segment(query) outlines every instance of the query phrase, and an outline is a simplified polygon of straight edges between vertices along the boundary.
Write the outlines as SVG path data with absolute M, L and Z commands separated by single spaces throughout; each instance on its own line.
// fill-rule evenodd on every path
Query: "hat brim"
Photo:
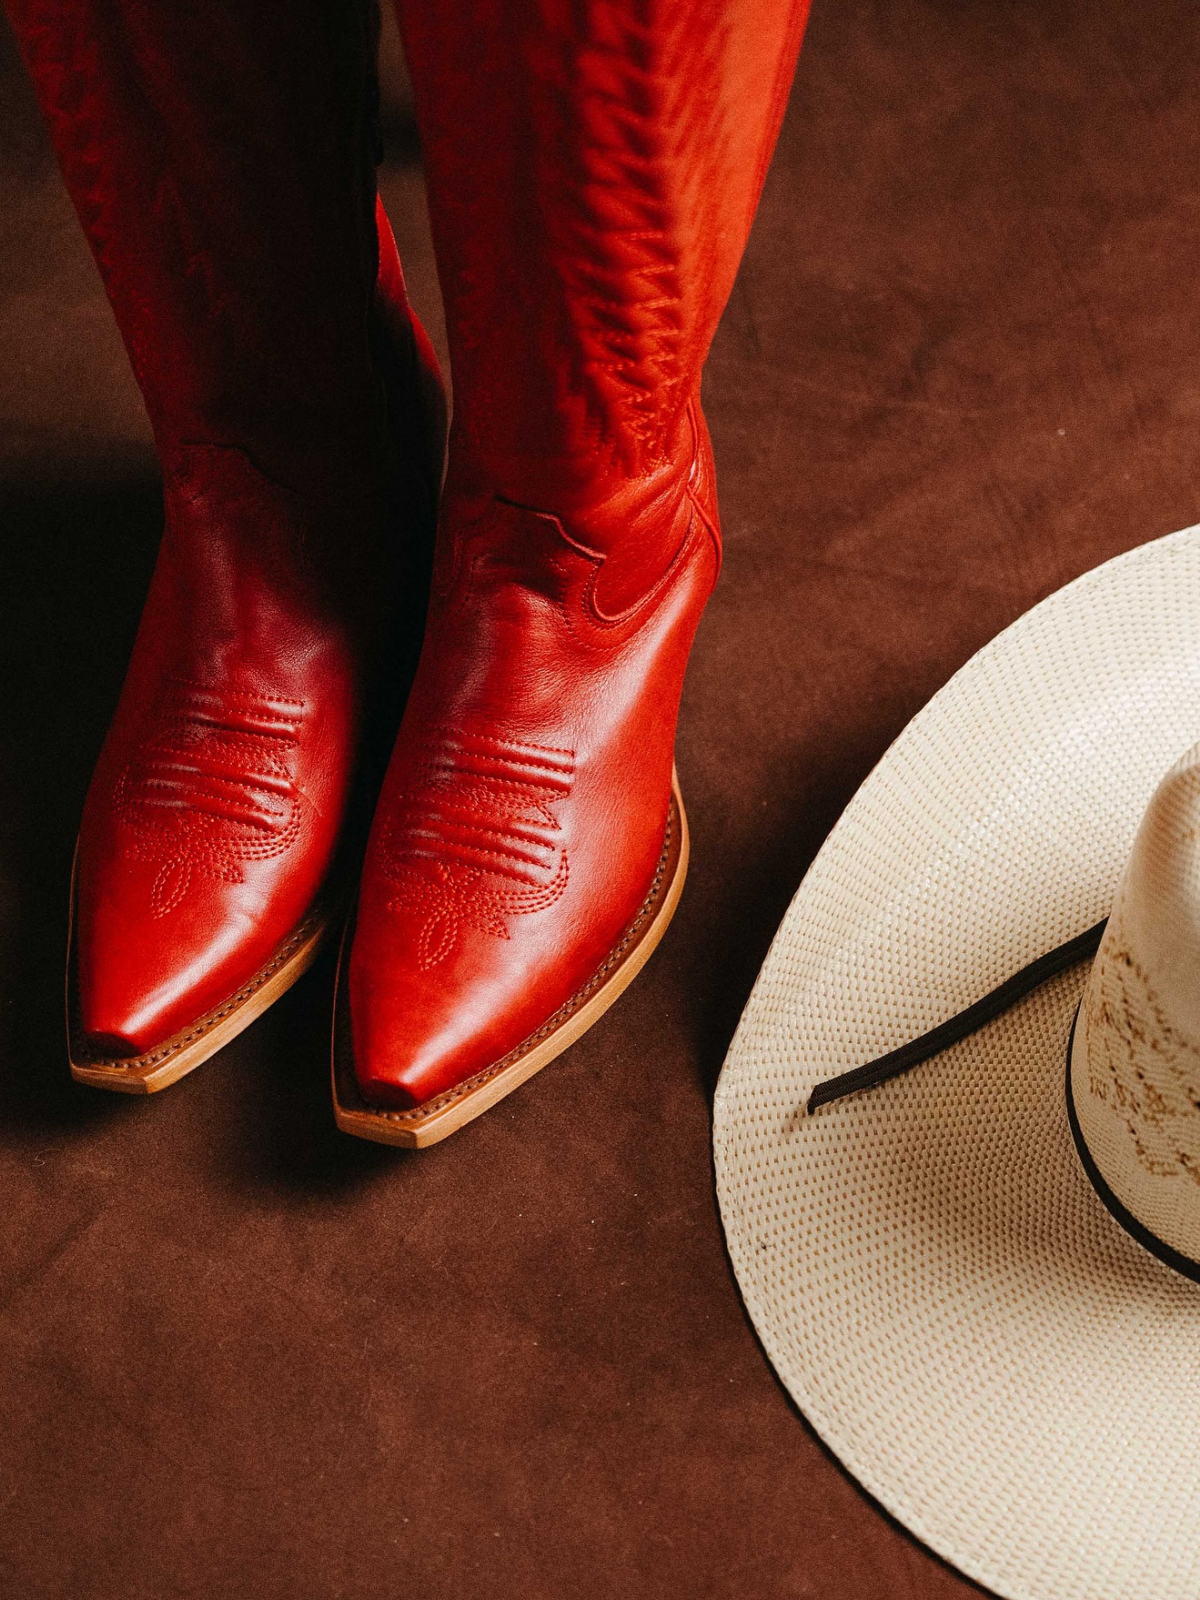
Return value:
M 974 657 L 904 730 L 856 795 L 806 875 L 779 930 L 731 1046 L 715 1099 L 714 1140 L 718 1192 L 731 1259 L 750 1315 L 777 1373 L 821 1437 L 869 1492 L 941 1557 L 1009 1600 L 1193 1600 L 1200 1591 L 1200 1289 L 1148 1253 L 1119 1226 L 1089 1184 L 1070 1136 L 1064 1087 L 1067 1046 L 1087 963 L 1052 980 L 970 1038 L 892 1082 L 805 1115 L 814 1084 L 884 1054 L 956 1014 L 1027 963 L 1105 917 L 1144 809 L 1166 769 L 1200 737 L 1200 526 L 1150 543 L 1089 573 L 1034 608 Z

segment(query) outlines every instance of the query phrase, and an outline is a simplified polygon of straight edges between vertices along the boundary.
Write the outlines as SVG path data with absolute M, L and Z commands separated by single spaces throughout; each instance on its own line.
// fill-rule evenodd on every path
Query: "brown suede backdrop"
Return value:
M 817 0 L 789 114 L 750 247 L 706 375 L 727 543 L 726 574 L 701 628 L 683 708 L 678 760 L 694 833 L 694 865 L 678 918 L 644 976 L 579 1046 L 480 1122 L 434 1151 L 409 1157 L 334 1132 L 327 1090 L 328 963 L 194 1078 L 143 1103 L 72 1086 L 64 1057 L 61 986 L 70 851 L 82 797 L 117 689 L 157 535 L 153 457 L 120 343 L 10 49 L 0 70 L 0 493 L 0 1216 L 0 1596 L 14 1600 L 561 1600 L 951 1597 L 971 1588 L 880 1515 L 808 1432 L 760 1354 L 727 1266 L 710 1177 L 711 1088 L 754 975 L 800 876 L 855 787 L 908 718 L 972 651 L 1041 596 L 1097 561 L 1199 518 L 1200 9 L 1186 0 Z M 418 306 L 436 322 L 436 286 L 414 154 L 401 140 L 382 178 Z

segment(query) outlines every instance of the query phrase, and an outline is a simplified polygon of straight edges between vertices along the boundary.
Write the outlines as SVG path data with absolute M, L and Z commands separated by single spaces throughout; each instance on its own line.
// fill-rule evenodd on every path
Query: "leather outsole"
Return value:
M 73 870 L 66 989 L 68 1055 L 72 1077 L 91 1086 L 129 1094 L 151 1094 L 168 1087 L 207 1061 L 266 1011 L 310 968 L 344 911 L 345 892 L 326 891 L 299 925 L 283 939 L 257 973 L 233 995 L 149 1052 L 129 1057 L 103 1057 L 91 1054 L 80 1023 L 74 930 L 75 894 Z
M 431 1147 L 475 1119 L 559 1056 L 600 1018 L 636 977 L 660 941 L 677 908 L 687 870 L 689 851 L 688 826 L 675 774 L 662 855 L 646 900 L 602 965 L 582 987 L 539 1028 L 509 1054 L 454 1087 L 413 1108 L 397 1109 L 373 1107 L 362 1097 L 355 1075 L 347 979 L 353 917 L 349 920 L 342 941 L 334 1000 L 332 1055 L 332 1090 L 336 1124 L 343 1132 L 379 1143 L 413 1149 Z

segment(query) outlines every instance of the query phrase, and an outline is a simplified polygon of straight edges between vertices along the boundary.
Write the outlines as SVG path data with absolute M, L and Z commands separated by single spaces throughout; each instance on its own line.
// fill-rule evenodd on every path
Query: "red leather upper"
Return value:
M 303 489 L 310 465 L 319 485 L 331 454 L 361 454 L 378 429 L 378 395 L 369 352 L 369 321 L 376 266 L 370 89 L 374 42 L 368 7 L 331 0 L 253 0 L 4 0 L 71 195 L 107 290 L 164 457 L 183 443 L 222 443 L 241 447 L 273 478 Z
M 675 546 L 656 580 L 629 604 L 608 571 L 610 560 L 584 541 L 582 525 L 494 497 L 472 505 L 450 498 L 435 590 L 420 667 L 375 817 L 364 870 L 349 972 L 354 1058 L 364 1095 L 384 1105 L 418 1103 L 493 1064 L 533 1033 L 598 969 L 646 898 L 661 855 L 670 793 L 675 725 L 684 670 L 697 621 L 717 575 L 719 552 L 707 442 L 697 410 L 686 450 L 643 515 L 648 536 L 661 539 L 666 522 Z
M 458 0 L 450 6 L 397 0 L 414 91 L 449 338 L 455 400 L 451 469 L 479 471 L 481 486 L 557 514 L 604 500 L 618 479 L 634 482 L 678 456 L 683 413 L 698 393 L 701 368 L 735 278 L 787 96 L 808 0 L 535 0 Z M 625 544 L 621 566 L 627 570 L 630 544 L 654 538 L 652 527 L 614 524 L 607 537 Z M 651 551 L 641 576 L 651 582 L 662 552 Z
M 153 424 L 163 468 L 166 532 L 123 692 L 88 795 L 79 841 L 75 927 L 82 1027 L 96 1051 L 143 1053 L 237 994 L 304 919 L 328 873 L 344 827 L 373 677 L 401 653 L 386 636 L 397 624 L 398 587 L 423 565 L 415 546 L 429 546 L 441 463 L 441 401 L 433 354 L 409 310 L 390 232 L 375 199 L 371 89 L 374 40 L 368 7 L 266 0 L 250 5 L 104 0 L 11 0 L 10 13 L 74 201 L 101 271 Z
M 649 894 L 664 844 L 680 688 L 694 631 L 720 562 L 711 461 L 697 397 L 702 364 L 739 262 L 791 74 L 806 6 L 788 0 L 541 1 L 529 6 L 471 0 L 449 7 L 400 0 L 416 99 L 453 363 L 455 408 L 434 595 L 422 657 L 372 829 L 348 968 L 355 1069 L 365 1098 L 387 1106 L 419 1103 L 498 1061 L 541 1029 L 608 958 Z
M 328 471 L 329 487 L 300 494 L 266 477 L 242 449 L 224 445 L 183 445 L 164 462 L 164 538 L 119 704 L 90 787 L 79 837 L 75 923 L 81 1025 L 95 1051 L 123 1055 L 146 1052 L 239 992 L 307 915 L 329 873 L 346 826 L 371 693 L 395 688 L 377 681 L 403 658 L 386 633 L 396 626 L 414 627 L 413 605 L 396 591 L 423 564 L 418 551 L 430 544 L 441 438 L 436 367 L 428 342 L 408 310 L 386 219 L 378 214 L 387 272 L 380 283 L 382 338 L 390 355 L 398 440 L 395 471 L 382 487 L 370 468 Z
M 719 563 L 711 464 L 697 397 L 701 367 L 739 262 L 798 47 L 804 0 L 464 1 L 448 7 L 401 0 L 454 366 L 455 418 L 436 589 L 420 668 L 372 832 L 350 972 L 355 1049 L 367 1093 L 383 1101 L 421 1099 L 501 1055 L 543 1022 L 602 960 L 647 895 L 664 837 L 676 715 L 687 649 Z M 78 940 L 84 1029 L 118 1049 L 145 1049 L 244 983 L 312 902 L 343 822 L 365 689 L 388 585 L 379 537 L 386 435 L 369 325 L 378 256 L 371 212 L 368 8 L 92 0 L 9 0 L 17 31 L 146 398 L 164 462 L 168 531 L 125 689 L 88 801 L 80 844 Z M 419 335 L 403 310 L 390 320 L 410 347 L 409 380 L 388 360 L 402 459 L 425 449 L 436 404 Z M 385 247 L 378 292 L 395 301 L 400 269 Z
M 346 809 L 361 717 L 364 668 L 362 644 L 303 555 L 315 512 L 295 495 L 266 480 L 238 450 L 200 446 L 183 451 L 166 484 L 167 527 L 122 697 L 89 791 L 79 840 L 76 927 L 82 1021 L 94 1047 L 123 1055 L 150 1049 L 238 991 L 307 912 L 329 867 Z M 346 537 L 359 534 L 350 517 Z

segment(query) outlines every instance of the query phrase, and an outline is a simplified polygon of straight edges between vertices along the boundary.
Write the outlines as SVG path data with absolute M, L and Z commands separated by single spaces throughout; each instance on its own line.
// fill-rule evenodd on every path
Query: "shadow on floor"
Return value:
M 119 1114 L 118 1097 L 97 1095 L 73 1083 L 67 1070 L 63 1017 L 63 984 L 70 872 L 74 838 L 89 776 L 117 695 L 162 526 L 160 485 L 149 475 L 113 485 L 5 486 L 0 492 L 0 591 L 6 598 L 6 628 L 0 636 L 0 1003 L 0 1112 L 12 1125 L 74 1127 Z

